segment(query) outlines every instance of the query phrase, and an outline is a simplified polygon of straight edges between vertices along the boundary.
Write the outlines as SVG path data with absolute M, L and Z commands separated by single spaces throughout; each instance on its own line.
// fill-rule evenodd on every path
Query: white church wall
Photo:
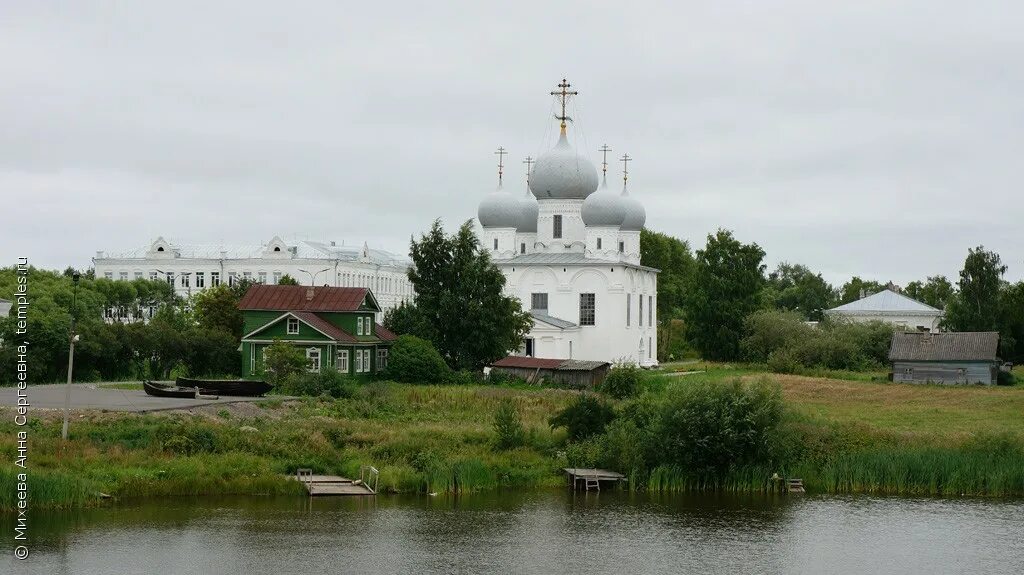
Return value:
M 519 299 L 526 310 L 530 307 L 533 293 L 548 293 L 548 315 L 577 324 L 580 320 L 580 293 L 595 293 L 595 321 L 593 326 L 580 326 L 566 330 L 557 330 L 538 323 L 528 336 L 535 339 L 535 356 L 542 357 L 637 363 L 643 365 L 656 364 L 657 323 L 656 306 L 648 315 L 648 307 L 656 304 L 656 276 L 654 272 L 611 264 L 607 267 L 585 266 L 501 266 L 508 279 L 507 292 Z M 639 297 L 644 298 L 642 326 L 639 320 Z M 627 326 L 627 302 L 630 308 Z
M 537 241 L 547 247 L 547 251 L 554 253 L 565 250 L 565 245 L 572 244 L 579 244 L 578 251 L 582 251 L 585 244 L 586 236 L 585 226 L 583 222 L 581 212 L 583 200 L 540 200 L 537 233 Z M 562 231 L 561 238 L 553 238 L 555 215 L 560 215 L 562 219 Z

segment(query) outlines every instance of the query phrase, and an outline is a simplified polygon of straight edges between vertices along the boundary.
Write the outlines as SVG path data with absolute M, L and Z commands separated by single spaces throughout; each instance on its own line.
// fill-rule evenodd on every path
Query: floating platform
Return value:
M 344 477 L 331 475 L 315 475 L 308 469 L 299 469 L 296 474 L 295 479 L 302 482 L 310 496 L 369 496 L 376 495 L 376 490 L 366 483 L 363 478 L 357 479 L 349 479 Z M 378 474 L 375 468 L 371 468 L 374 481 L 376 487 L 376 478 Z
M 620 473 L 608 470 L 591 468 L 564 468 L 563 470 L 567 476 L 568 485 L 573 489 L 594 490 L 600 490 L 602 481 L 619 483 L 627 480 L 626 476 Z

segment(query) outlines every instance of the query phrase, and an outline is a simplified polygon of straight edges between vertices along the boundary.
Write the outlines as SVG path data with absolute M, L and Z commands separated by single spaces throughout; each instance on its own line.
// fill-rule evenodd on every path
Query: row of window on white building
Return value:
M 596 324 L 596 295 L 592 293 L 580 293 L 579 298 L 579 326 L 592 326 Z M 531 310 L 548 315 L 548 293 L 531 293 Z M 639 327 L 643 327 L 644 323 L 645 296 L 639 293 L 637 297 L 638 305 L 638 311 L 637 318 Z M 626 318 L 625 322 L 627 327 L 631 326 L 633 303 L 632 305 L 633 294 L 627 294 L 626 303 Z M 647 305 L 647 325 L 653 325 L 653 295 L 646 295 Z
M 404 278 L 350 272 L 338 273 L 338 286 L 343 287 L 367 287 L 379 293 L 395 293 L 399 295 L 412 295 L 413 291 L 411 283 Z M 172 272 L 149 271 L 149 279 L 156 281 L 162 276 L 172 287 L 191 288 L 207 288 L 207 272 L 185 272 L 176 274 Z M 234 286 L 241 278 L 263 284 L 277 285 L 284 274 L 279 271 L 271 272 L 259 271 L 254 275 L 251 271 L 236 272 L 227 272 L 227 286 Z M 209 272 L 209 287 L 215 287 L 222 283 L 221 272 Z M 129 280 L 129 272 L 121 271 L 118 278 L 123 281 Z M 134 279 L 140 280 L 145 277 L 143 271 L 134 271 Z M 114 279 L 114 272 L 104 272 L 104 278 L 110 280 Z

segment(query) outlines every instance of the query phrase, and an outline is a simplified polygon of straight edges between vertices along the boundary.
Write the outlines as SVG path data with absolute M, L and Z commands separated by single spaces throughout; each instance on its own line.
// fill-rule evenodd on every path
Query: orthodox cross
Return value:
M 561 111 L 561 115 L 554 117 L 559 120 L 562 133 L 564 134 L 567 126 L 566 121 L 572 121 L 572 119 L 566 115 L 566 107 L 569 96 L 579 95 L 577 91 L 571 91 L 567 89 L 571 87 L 571 85 L 564 77 L 562 81 L 557 87 L 561 90 L 549 92 L 551 95 L 556 96 L 560 99 Z
M 625 184 L 628 179 L 628 162 L 633 160 L 628 154 L 624 154 L 620 160 L 623 164 L 623 180 Z
M 607 158 L 607 153 L 612 149 L 605 144 L 598 150 L 602 152 L 603 159 L 602 162 L 602 174 L 605 175 L 607 171 L 607 165 L 608 167 Z
M 494 153 L 499 156 L 498 172 L 499 178 L 499 187 L 502 183 L 503 169 L 503 157 L 509 153 L 503 148 L 499 146 L 499 148 Z
M 527 165 L 527 183 L 529 186 L 529 181 L 532 165 L 535 161 L 531 156 L 527 156 L 523 163 Z

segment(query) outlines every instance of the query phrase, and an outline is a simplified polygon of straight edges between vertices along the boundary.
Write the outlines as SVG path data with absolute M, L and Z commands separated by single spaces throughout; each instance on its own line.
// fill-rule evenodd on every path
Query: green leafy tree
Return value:
M 250 278 L 242 277 L 236 280 L 233 286 L 228 287 L 234 293 L 237 300 L 240 301 L 245 294 L 249 289 L 251 287 L 260 283 Z
M 999 316 L 1000 310 L 1000 292 L 1002 285 L 1002 277 L 1007 268 L 1001 262 L 1000 256 L 994 252 L 986 251 L 982 245 L 970 250 L 960 273 L 959 290 L 955 297 L 950 301 L 945 320 L 945 326 L 956 331 L 986 331 L 997 330 L 1000 326 Z
M 839 305 L 849 303 L 861 299 L 862 295 L 867 296 L 882 291 L 886 287 L 882 284 L 872 280 L 864 280 L 859 277 L 855 276 L 839 289 Z
M 239 300 L 235 291 L 222 284 L 204 290 L 193 296 L 193 311 L 198 325 L 209 330 L 219 330 L 240 339 L 242 335 L 243 323 L 243 315 L 238 306 Z
M 1017 363 L 1024 363 L 1024 281 L 1013 284 L 1005 283 L 1000 293 L 1000 315 L 1001 355 L 1003 359 Z
M 682 316 L 683 298 L 687 283 L 694 269 L 694 259 L 688 243 L 666 234 L 643 229 L 641 233 L 640 246 L 642 264 L 659 269 L 657 296 L 657 313 L 660 325 Z
M 294 278 L 288 274 L 284 274 L 278 281 L 278 285 L 300 285 L 298 281 Z
M 824 310 L 831 308 L 835 300 L 835 291 L 831 285 L 826 282 L 820 274 L 814 274 L 805 265 L 783 262 L 778 265 L 777 269 L 769 274 L 767 286 L 769 296 L 774 307 L 781 310 L 798 312 L 805 320 L 822 321 Z
M 409 302 L 402 302 L 402 303 L 386 311 L 383 318 L 383 325 L 392 332 L 398 335 L 405 335 L 428 334 L 432 331 L 419 307 Z
M 721 229 L 714 235 L 709 235 L 705 249 L 698 250 L 693 277 L 684 299 L 689 340 L 693 346 L 704 358 L 714 360 L 733 360 L 739 358 L 744 319 L 760 307 L 760 295 L 765 284 L 763 260 L 765 253 L 757 244 L 743 244 L 734 238 L 731 232 Z
M 451 368 L 478 370 L 485 365 L 504 356 L 521 345 L 523 337 L 532 326 L 532 318 L 522 308 L 518 299 L 504 295 L 505 276 L 491 261 L 487 252 L 482 249 L 469 221 L 463 224 L 454 235 L 448 236 L 437 219 L 430 231 L 411 243 L 410 255 L 414 265 L 408 273 L 418 295 L 414 305 L 423 319 L 415 334 L 431 341 Z
M 924 282 L 918 281 L 909 282 L 902 292 L 909 297 L 938 309 L 944 309 L 947 304 L 955 294 L 955 289 L 949 279 L 941 275 L 929 276 Z
M 265 376 L 269 382 L 275 386 L 281 384 L 291 376 L 305 372 L 308 367 L 308 361 L 303 352 L 294 346 L 281 340 L 276 340 L 265 349 L 264 364 Z

